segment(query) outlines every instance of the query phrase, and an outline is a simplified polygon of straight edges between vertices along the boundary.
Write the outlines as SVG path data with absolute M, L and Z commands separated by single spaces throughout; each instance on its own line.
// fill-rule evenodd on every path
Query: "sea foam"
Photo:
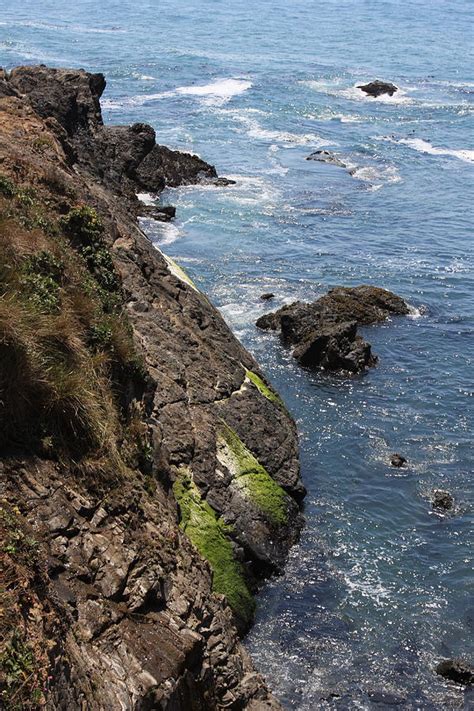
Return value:
M 175 90 L 176 94 L 181 95 L 201 97 L 204 103 L 211 105 L 220 105 L 227 102 L 234 96 L 239 95 L 251 88 L 252 84 L 249 80 L 233 78 L 222 78 L 205 85 L 195 85 L 179 87 Z

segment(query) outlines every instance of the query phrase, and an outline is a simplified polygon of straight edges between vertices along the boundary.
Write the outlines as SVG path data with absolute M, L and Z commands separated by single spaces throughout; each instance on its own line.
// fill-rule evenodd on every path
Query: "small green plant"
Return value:
M 64 231 L 71 237 L 75 238 L 84 246 L 90 245 L 100 240 L 104 230 L 103 225 L 96 211 L 92 208 L 88 206 L 82 205 L 70 210 L 67 215 L 63 217 L 61 221 Z
M 118 276 L 113 265 L 112 256 L 103 239 L 104 227 L 96 211 L 88 206 L 80 206 L 71 210 L 61 221 L 63 229 L 76 243 L 84 259 L 89 270 L 103 291 L 113 293 L 118 291 L 120 284 Z M 108 310 L 115 306 L 109 303 Z
M 33 206 L 35 202 L 35 191 L 31 188 L 22 188 L 17 191 L 15 196 L 17 201 L 22 207 L 29 208 Z
M 17 709 L 34 708 L 44 699 L 42 691 L 39 685 L 40 681 L 33 650 L 22 638 L 19 631 L 15 630 L 9 643 L 0 657 L 0 669 L 2 673 L 1 692 L 1 697 L 5 709 Z
M 58 310 L 60 297 L 60 287 L 64 266 L 54 255 L 47 251 L 42 251 L 38 253 L 28 256 L 24 261 L 21 268 L 20 284 L 25 291 L 30 301 L 37 309 L 43 313 L 52 313 Z
M 16 193 L 16 189 L 15 185 L 11 179 L 0 173 L 0 194 L 6 197 L 10 198 L 14 197 Z
M 89 336 L 88 341 L 91 348 L 95 351 L 109 350 L 112 343 L 113 332 L 109 321 L 104 320 L 92 325 L 89 330 Z
M 8 508 L 4 506 L 0 506 L 0 525 L 4 532 L 3 552 L 21 559 L 25 563 L 30 564 L 35 560 L 38 550 L 38 542 L 31 536 L 27 534 L 21 524 L 19 516 L 19 511 L 16 507 Z

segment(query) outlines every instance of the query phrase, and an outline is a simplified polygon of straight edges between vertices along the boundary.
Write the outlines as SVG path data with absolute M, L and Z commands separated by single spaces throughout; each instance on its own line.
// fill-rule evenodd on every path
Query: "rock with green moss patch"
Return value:
M 246 370 L 246 379 L 252 383 L 266 399 L 279 405 L 284 407 L 284 403 L 277 393 L 274 392 L 257 374 L 250 370 Z
M 247 448 L 233 429 L 223 422 L 220 434 L 220 441 L 221 459 L 233 476 L 235 485 L 252 504 L 263 513 L 270 523 L 276 526 L 287 524 L 288 519 L 288 512 L 287 508 L 288 498 L 284 491 L 272 478 L 267 471 Z
M 225 595 L 229 603 L 239 620 L 245 627 L 249 625 L 252 619 L 255 607 L 253 598 L 246 584 L 242 565 L 235 558 L 232 544 L 229 535 L 232 529 L 219 518 L 211 507 L 201 496 L 199 490 L 187 473 L 177 479 L 173 488 L 174 494 L 179 505 L 181 518 L 180 526 L 194 545 L 209 563 L 213 572 L 213 589 L 217 592 Z

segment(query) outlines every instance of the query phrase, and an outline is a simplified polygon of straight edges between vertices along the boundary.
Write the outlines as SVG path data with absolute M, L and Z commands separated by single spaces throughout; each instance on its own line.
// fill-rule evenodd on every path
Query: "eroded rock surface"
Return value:
M 368 325 L 383 321 L 391 315 L 407 314 L 409 310 L 404 300 L 391 292 L 378 287 L 362 285 L 350 288 L 340 287 L 334 288 L 311 304 L 300 302 L 296 302 L 259 318 L 256 325 L 261 329 L 279 331 L 284 342 L 293 347 L 293 356 L 304 366 L 339 372 L 357 373 L 377 363 L 377 357 L 372 354 L 370 344 L 357 334 L 357 325 Z
M 33 397 L 21 403 L 20 417 L 8 377 L 0 377 L 0 427 L 2 507 L 0 511 L 6 563 L 9 620 L 2 644 L 11 658 L 20 648 L 35 661 L 34 672 L 19 676 L 6 691 L 16 698 L 36 682 L 50 709 L 172 709 L 177 710 L 247 709 L 254 711 L 280 708 L 240 643 L 240 634 L 252 622 L 254 589 L 264 574 L 282 569 L 288 549 L 297 539 L 302 522 L 299 505 L 305 491 L 299 476 L 298 447 L 295 424 L 249 353 L 241 346 L 213 306 L 178 265 L 154 248 L 137 224 L 135 190 L 215 176 L 214 169 L 193 156 L 176 155 L 156 145 L 153 129 L 145 125 L 103 127 L 99 99 L 106 85 L 102 75 L 29 66 L 0 76 L 0 206 L 3 218 L 1 267 L 16 268 L 42 287 L 27 298 L 7 280 L 1 285 L 22 316 L 13 330 L 0 312 L 0 341 L 14 379 L 19 375 L 15 359 L 30 358 L 29 341 L 53 354 L 58 374 L 73 389 L 84 374 L 63 369 L 61 359 L 88 369 L 91 378 L 73 398 L 67 422 L 53 421 L 33 381 Z M 97 426 L 100 445 L 80 434 L 96 411 L 109 413 L 110 422 Z M 71 449 L 56 449 L 58 429 Z M 35 318 L 25 341 L 19 329 L 30 324 L 30 314 Z M 28 440 L 28 422 L 36 429 Z M 96 379 L 103 391 L 94 393 Z
M 449 659 L 439 663 L 436 668 L 436 673 L 445 678 L 459 684 L 470 686 L 474 684 L 474 669 L 473 665 L 462 659 Z
M 391 96 L 398 91 L 398 87 L 391 83 L 377 80 L 364 85 L 360 85 L 357 87 L 363 91 L 370 96 L 375 98 L 381 95 L 387 94 L 387 95 Z

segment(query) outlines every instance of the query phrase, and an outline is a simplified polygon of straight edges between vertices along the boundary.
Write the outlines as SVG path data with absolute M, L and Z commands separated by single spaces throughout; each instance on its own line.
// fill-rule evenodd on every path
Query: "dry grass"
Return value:
M 83 206 L 73 208 L 65 218 L 58 218 L 54 231 L 25 227 L 24 214 L 31 210 L 31 191 L 27 188 L 15 189 L 8 183 L 0 202 L 0 448 L 44 453 L 61 459 L 109 461 L 116 472 L 121 469 L 119 451 L 123 428 L 129 418 L 129 393 L 135 392 L 137 380 L 142 376 L 129 325 L 122 311 L 120 284 L 103 237 L 104 227 L 94 210 Z

